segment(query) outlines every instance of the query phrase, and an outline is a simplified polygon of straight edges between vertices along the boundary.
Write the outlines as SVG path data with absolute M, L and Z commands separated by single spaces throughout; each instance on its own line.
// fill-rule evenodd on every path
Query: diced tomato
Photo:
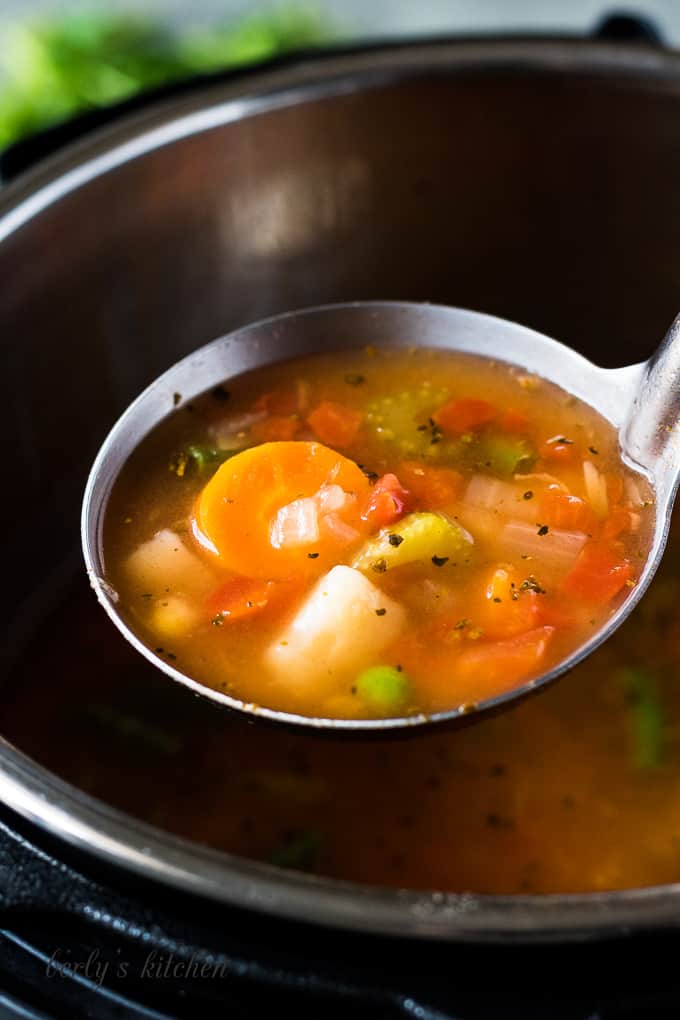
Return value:
M 294 439 L 301 427 L 300 419 L 293 416 L 271 416 L 253 424 L 251 431 L 252 435 L 260 442 L 287 441 Z
M 460 473 L 450 468 L 437 468 L 425 465 L 416 461 L 405 461 L 399 467 L 399 476 L 411 494 L 414 507 L 424 510 L 443 509 L 455 502 L 461 492 L 463 477 Z
M 549 485 L 541 496 L 539 506 L 539 516 L 541 521 L 553 528 L 571 531 L 580 531 L 590 534 L 597 526 L 597 518 L 585 500 L 571 495 L 556 485 Z
M 633 577 L 632 564 L 608 544 L 601 542 L 588 542 L 579 555 L 575 565 L 562 581 L 562 589 L 571 596 L 596 603 L 605 603 L 611 601 Z
M 477 702 L 512 689 L 522 680 L 541 669 L 550 642 L 556 630 L 551 626 L 541 626 L 520 635 L 498 641 L 460 639 L 454 646 L 461 650 L 458 656 L 452 655 L 452 646 L 433 639 L 431 631 L 407 631 L 394 645 L 394 656 L 406 673 L 418 676 L 419 689 L 426 693 L 433 710 L 442 710 L 466 702 Z
M 504 432 L 516 434 L 523 434 L 529 430 L 529 419 L 523 414 L 514 409 L 510 408 L 502 412 L 497 421 L 499 428 Z
M 460 435 L 480 427 L 495 419 L 498 414 L 498 409 L 492 404 L 486 401 L 472 398 L 463 398 L 450 401 L 433 413 L 433 420 L 447 433 L 453 435 Z
M 451 683 L 453 692 L 457 683 L 466 684 L 472 683 L 481 697 L 492 696 L 512 688 L 520 681 L 538 670 L 544 657 L 550 641 L 555 631 L 554 627 L 544 626 L 504 640 L 467 646 L 453 665 Z
M 349 446 L 356 438 L 364 416 L 359 411 L 336 402 L 328 401 L 323 401 L 307 416 L 307 422 L 322 442 L 331 446 L 343 448 Z
M 388 473 L 381 477 L 374 485 L 365 503 L 361 516 L 362 520 L 367 522 L 372 528 L 379 529 L 393 523 L 401 517 L 405 510 L 410 494 L 401 484 L 396 475 Z
M 558 464 L 569 464 L 576 460 L 579 455 L 575 442 L 561 442 L 550 440 L 543 443 L 539 449 L 539 456 L 546 462 Z
M 289 592 L 289 586 L 284 583 L 241 577 L 235 577 L 223 584 L 208 597 L 205 604 L 210 617 L 219 617 L 225 621 L 234 621 L 258 614 Z
M 614 539 L 626 532 L 633 530 L 635 517 L 631 511 L 623 507 L 614 507 L 605 522 L 602 531 L 602 537 L 606 539 Z
M 297 391 L 293 389 L 286 388 L 273 391 L 263 394 L 258 398 L 254 406 L 254 411 L 265 412 L 271 416 L 280 417 L 288 417 L 300 411 Z
M 481 596 L 470 608 L 470 617 L 483 630 L 484 636 L 493 639 L 509 638 L 536 628 L 541 621 L 543 595 L 534 590 L 522 589 L 522 580 L 518 572 L 511 566 L 499 565 L 491 570 L 484 579 Z

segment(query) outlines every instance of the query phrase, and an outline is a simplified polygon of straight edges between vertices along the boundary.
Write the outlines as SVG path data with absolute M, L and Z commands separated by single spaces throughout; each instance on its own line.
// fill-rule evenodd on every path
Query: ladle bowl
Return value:
M 154 652 L 133 631 L 118 610 L 118 595 L 107 581 L 102 536 L 108 500 L 119 473 L 136 447 L 166 416 L 203 393 L 247 371 L 312 353 L 375 346 L 422 346 L 478 355 L 516 365 L 557 385 L 596 410 L 618 431 L 623 461 L 646 476 L 654 490 L 655 502 L 653 537 L 635 588 L 595 634 L 550 670 L 512 690 L 479 702 L 473 715 L 504 706 L 548 684 L 571 669 L 609 638 L 630 614 L 644 594 L 657 569 L 664 549 L 680 473 L 680 315 L 655 353 L 647 362 L 609 370 L 598 366 L 565 345 L 518 324 L 465 309 L 404 302 L 362 302 L 317 307 L 282 314 L 233 331 L 189 355 L 155 380 L 126 410 L 106 438 L 91 469 L 83 501 L 81 527 L 83 550 L 90 581 L 104 610 L 128 641 L 145 657 L 175 681 L 223 706 L 276 722 L 337 731 L 386 731 L 471 718 L 469 704 L 440 712 L 379 719 L 342 719 L 310 717 L 251 704 L 203 685 Z

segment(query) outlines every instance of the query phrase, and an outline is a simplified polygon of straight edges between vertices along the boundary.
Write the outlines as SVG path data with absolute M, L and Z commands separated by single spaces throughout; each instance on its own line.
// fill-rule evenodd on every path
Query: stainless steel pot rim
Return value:
M 615 892 L 538 896 L 495 896 L 377 888 L 288 872 L 218 852 L 161 832 L 87 795 L 58 778 L 0 738 L 0 799 L 17 813 L 67 843 L 148 878 L 221 903 L 256 910 L 284 918 L 376 934 L 456 940 L 496 941 L 584 939 L 626 934 L 629 930 L 676 925 L 680 920 L 680 884 Z M 463 42 L 445 41 L 309 58 L 282 69 L 266 69 L 239 82 L 204 88 L 183 99 L 163 102 L 65 150 L 13 184 L 0 195 L 0 242 L 69 192 L 143 154 L 219 125 L 297 103 L 394 84 L 409 78 L 467 71 L 555 71 L 566 74 L 612 74 L 614 79 L 651 78 L 675 87 L 680 78 L 680 58 L 671 53 L 639 47 L 575 41 L 516 40 Z

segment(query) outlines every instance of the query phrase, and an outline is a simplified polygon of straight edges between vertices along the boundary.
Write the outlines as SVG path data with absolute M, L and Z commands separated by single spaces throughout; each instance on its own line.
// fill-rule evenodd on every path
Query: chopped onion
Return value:
M 537 525 L 513 520 L 504 525 L 500 535 L 500 543 L 506 553 L 514 558 L 519 554 L 529 560 L 527 568 L 528 572 L 532 571 L 531 562 L 535 560 L 540 562 L 541 581 L 544 575 L 552 577 L 565 573 L 571 568 L 587 540 L 587 535 L 579 531 L 569 531 L 551 528 L 547 533 L 541 535 Z
M 634 479 L 630 477 L 626 477 L 624 483 L 624 489 L 627 500 L 630 506 L 639 507 L 643 505 L 643 499 L 638 485 Z
M 570 490 L 566 484 L 555 476 L 548 473 L 543 472 L 541 473 L 515 474 L 515 480 L 524 483 L 539 481 L 547 487 L 556 486 L 569 495 Z
M 507 517 L 530 521 L 534 521 L 536 514 L 535 502 L 532 498 L 525 498 L 524 493 L 529 490 L 515 484 L 480 474 L 473 476 L 468 485 L 463 496 L 464 502 L 469 505 L 483 508 L 496 514 L 503 514 Z M 474 535 L 474 526 L 470 527 Z
M 594 513 L 601 519 L 607 517 L 609 510 L 606 480 L 605 476 L 601 474 L 592 462 L 588 461 L 583 461 L 583 472 L 587 498 Z
M 317 504 L 315 498 L 305 497 L 296 500 L 280 508 L 270 526 L 270 543 L 276 548 L 292 548 L 312 544 L 319 540 L 319 516 Z
M 360 536 L 360 532 L 345 522 L 335 513 L 328 513 L 321 518 L 322 527 L 336 539 L 340 544 L 348 545 L 356 541 Z
M 330 513 L 344 509 L 355 502 L 356 498 L 353 494 L 347 493 L 338 484 L 325 484 L 318 491 L 314 497 L 321 513 Z

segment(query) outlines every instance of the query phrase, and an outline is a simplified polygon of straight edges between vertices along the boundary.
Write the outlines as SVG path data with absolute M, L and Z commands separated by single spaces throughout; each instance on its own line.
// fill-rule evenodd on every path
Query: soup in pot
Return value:
M 499 715 L 453 731 L 423 731 L 388 739 L 345 737 L 340 740 L 248 721 L 191 696 L 159 673 L 125 642 L 95 603 L 84 579 L 62 593 L 61 604 L 36 624 L 31 639 L 6 682 L 2 707 L 2 733 L 30 755 L 85 791 L 163 829 L 225 851 L 323 875 L 380 885 L 494 893 L 539 893 L 595 891 L 680 882 L 680 632 L 677 621 L 680 598 L 680 516 L 676 514 L 668 551 L 648 593 L 629 619 L 606 644 L 562 680 Z

